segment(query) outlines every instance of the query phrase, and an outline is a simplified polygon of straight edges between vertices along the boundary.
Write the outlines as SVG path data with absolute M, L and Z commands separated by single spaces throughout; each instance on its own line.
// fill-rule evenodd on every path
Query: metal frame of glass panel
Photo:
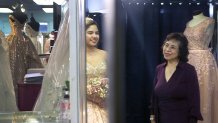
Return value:
M 70 25 L 70 75 L 70 86 L 71 90 L 70 92 L 71 98 L 70 96 L 71 106 L 71 123 L 86 123 L 86 91 L 85 87 L 86 83 L 86 79 L 85 72 L 86 74 L 85 67 L 85 18 L 85 1 L 83 0 L 69 0 L 69 5 Z

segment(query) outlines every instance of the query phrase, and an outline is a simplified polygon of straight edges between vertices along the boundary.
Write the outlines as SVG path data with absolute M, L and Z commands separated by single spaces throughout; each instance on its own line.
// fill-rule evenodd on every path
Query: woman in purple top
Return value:
M 195 69 L 193 66 L 187 63 L 188 59 L 188 42 L 185 36 L 181 33 L 170 33 L 167 37 L 162 47 L 163 56 L 166 62 L 161 64 L 156 67 L 156 74 L 154 80 L 154 90 L 152 100 L 152 114 L 150 119 L 152 123 L 197 123 L 197 120 L 203 120 L 200 111 L 200 103 L 199 88 L 198 81 Z

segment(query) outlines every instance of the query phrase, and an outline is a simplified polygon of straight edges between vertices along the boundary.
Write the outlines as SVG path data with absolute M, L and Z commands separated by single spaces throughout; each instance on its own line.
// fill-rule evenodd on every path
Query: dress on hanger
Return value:
M 218 123 L 218 75 L 218 71 L 217 64 L 213 55 L 210 51 L 209 46 L 210 40 L 213 34 L 214 25 L 214 21 L 212 18 L 206 17 L 204 18 L 206 19 L 202 19 L 202 21 L 196 25 L 192 26 L 188 25 L 190 24 L 188 23 L 184 32 L 189 42 L 189 57 L 188 55 L 189 60 L 188 62 L 194 66 L 197 72 L 199 82 L 200 90 L 200 94 L 201 112 L 204 120 L 202 121 L 198 121 L 198 123 Z
M 0 106 L 0 112 L 13 112 L 18 111 L 16 103 L 16 101 L 14 89 L 13 83 L 11 75 L 9 60 L 7 50 L 7 44 L 5 40 L 4 34 L 0 31 L 0 65 L 0 99 L 1 97 Z
M 100 50 L 102 51 L 100 52 L 104 52 L 104 53 L 95 54 L 95 58 L 92 57 L 92 58 L 87 57 L 87 68 L 86 66 L 87 74 L 87 120 L 88 122 L 86 123 L 108 123 L 108 114 L 106 106 L 106 99 L 108 87 L 108 80 L 106 77 L 106 69 L 107 69 L 106 65 L 106 61 L 105 56 L 105 51 Z M 92 60 L 96 58 L 97 60 L 97 62 Z M 101 84 L 104 83 L 105 81 L 105 84 Z

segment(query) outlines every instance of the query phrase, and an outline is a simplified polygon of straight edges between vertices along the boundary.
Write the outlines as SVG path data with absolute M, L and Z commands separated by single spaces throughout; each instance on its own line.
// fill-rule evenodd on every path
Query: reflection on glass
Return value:
M 87 79 L 87 119 L 88 123 L 106 123 L 108 119 L 106 108 L 106 100 L 108 89 L 108 79 L 106 73 L 106 63 L 107 53 L 103 50 L 97 49 L 97 45 L 99 41 L 99 31 L 97 23 L 92 19 L 90 18 L 86 18 L 86 51 Z

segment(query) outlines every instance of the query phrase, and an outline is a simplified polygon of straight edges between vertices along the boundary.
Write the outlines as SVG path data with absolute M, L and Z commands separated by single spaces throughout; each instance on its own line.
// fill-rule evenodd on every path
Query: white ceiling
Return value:
M 19 2 L 23 4 L 25 9 L 27 10 L 25 11 L 43 11 L 42 8 L 52 8 L 52 5 L 38 5 L 34 2 L 32 1 L 34 0 L 0 0 L 0 8 L 12 8 L 12 6 Z

